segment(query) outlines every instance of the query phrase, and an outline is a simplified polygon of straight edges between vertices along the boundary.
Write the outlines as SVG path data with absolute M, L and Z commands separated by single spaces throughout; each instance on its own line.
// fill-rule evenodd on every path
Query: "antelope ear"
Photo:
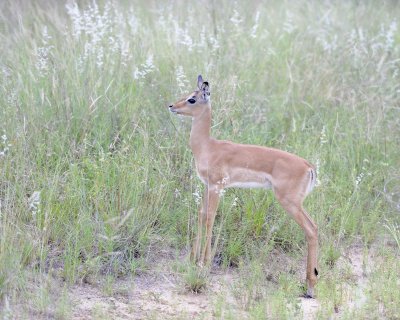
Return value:
M 202 85 L 203 83 L 203 79 L 201 75 L 198 75 L 198 80 L 197 84 L 199 89 L 201 90 Z
M 201 88 L 202 96 L 203 100 L 208 101 L 210 97 L 210 90 L 209 83 L 206 81 L 202 83 Z

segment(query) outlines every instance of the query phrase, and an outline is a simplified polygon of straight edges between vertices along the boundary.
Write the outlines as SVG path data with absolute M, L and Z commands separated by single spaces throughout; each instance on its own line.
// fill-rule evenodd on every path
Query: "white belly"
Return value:
M 263 188 L 268 189 L 272 187 L 271 180 L 271 176 L 264 172 L 258 172 L 247 169 L 237 169 L 232 171 L 220 182 L 226 187 L 249 188 Z
M 242 182 L 236 182 L 230 183 L 227 187 L 247 188 L 262 188 L 269 189 L 271 188 L 271 184 L 268 180 L 264 182 L 256 182 L 252 181 Z

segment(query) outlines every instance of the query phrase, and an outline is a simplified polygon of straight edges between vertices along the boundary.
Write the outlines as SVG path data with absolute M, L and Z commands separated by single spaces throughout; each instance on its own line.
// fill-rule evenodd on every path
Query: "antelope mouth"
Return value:
M 185 113 L 180 111 L 176 109 L 170 108 L 170 112 L 176 115 L 181 116 L 185 116 Z
M 172 105 L 169 106 L 169 111 L 175 114 L 179 114 L 178 110 Z

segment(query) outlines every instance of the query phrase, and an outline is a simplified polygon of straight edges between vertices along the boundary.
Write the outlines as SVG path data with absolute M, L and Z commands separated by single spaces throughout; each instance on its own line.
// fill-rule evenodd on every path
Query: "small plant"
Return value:
M 113 276 L 111 275 L 107 275 L 103 284 L 102 289 L 105 295 L 112 296 L 114 293 L 114 286 L 115 280 Z
M 207 285 L 208 281 L 208 277 L 209 271 L 207 268 L 195 266 L 188 266 L 188 267 L 184 275 L 185 288 L 189 291 L 195 293 L 199 293 L 203 292 Z
M 230 241 L 229 241 L 227 245 L 227 247 L 225 251 L 225 256 L 224 260 L 225 264 L 233 267 L 237 267 L 239 264 L 241 257 L 243 253 L 243 245 L 242 241 L 239 240 L 241 239 L 234 239 Z
M 240 274 L 241 274 L 240 278 L 233 288 L 233 293 L 235 297 L 241 306 L 245 310 L 249 310 L 253 305 L 262 300 L 265 295 L 265 287 L 264 274 L 263 270 L 262 265 L 258 259 L 244 263 L 240 263 L 239 266 Z
M 398 249 L 400 250 L 400 224 L 395 222 L 389 221 L 387 220 L 384 224 L 384 226 L 389 232 L 393 239 L 395 244 L 396 244 Z
M 335 248 L 331 243 L 325 251 L 324 258 L 325 264 L 332 268 L 334 267 L 338 259 L 340 258 L 341 254 L 337 248 Z

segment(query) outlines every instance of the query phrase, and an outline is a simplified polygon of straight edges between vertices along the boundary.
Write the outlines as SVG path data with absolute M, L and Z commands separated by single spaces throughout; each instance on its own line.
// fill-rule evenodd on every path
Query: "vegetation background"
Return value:
M 105 295 L 115 295 L 114 284 L 121 279 L 136 279 L 155 272 L 155 263 L 168 252 L 166 262 L 184 290 L 200 291 L 199 295 L 211 294 L 212 276 L 190 265 L 186 257 L 193 236 L 201 185 L 195 173 L 192 155 L 187 143 L 191 121 L 171 116 L 166 107 L 194 88 L 199 73 L 212 84 L 213 134 L 216 138 L 275 147 L 295 153 L 311 161 L 318 169 L 318 186 L 304 204 L 319 226 L 320 258 L 320 279 L 317 289 L 318 308 L 313 316 L 319 318 L 377 318 L 398 319 L 400 312 L 399 278 L 400 272 L 400 37 L 398 22 L 400 7 L 396 1 L 147 1 L 4 1 L 0 3 L 0 307 L 2 318 L 70 318 L 75 316 L 70 288 L 84 284 L 100 287 Z M 198 314 L 199 318 L 237 318 L 238 314 L 251 319 L 304 317 L 304 311 L 297 304 L 303 289 L 306 246 L 302 231 L 278 206 L 271 193 L 258 190 L 232 190 L 227 191 L 220 206 L 215 231 L 216 258 L 213 269 L 223 273 L 233 272 L 236 276 L 227 289 L 234 296 L 231 302 L 221 293 L 211 305 L 211 314 Z M 356 249 L 362 256 L 362 276 L 356 278 L 350 253 Z M 107 318 L 107 313 L 93 313 L 87 317 Z

